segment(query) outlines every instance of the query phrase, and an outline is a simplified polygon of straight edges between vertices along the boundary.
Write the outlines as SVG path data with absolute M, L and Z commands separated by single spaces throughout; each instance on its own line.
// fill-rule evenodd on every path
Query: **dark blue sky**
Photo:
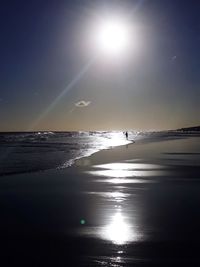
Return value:
M 0 69 L 1 73 L 0 88 L 0 131 L 38 130 L 123 129 L 166 129 L 199 124 L 200 108 L 200 2 L 196 0 L 186 1 L 182 0 L 158 0 L 128 1 L 124 0 L 106 1 L 76 0 L 70 1 L 23 1 L 18 0 L 14 1 L 1 1 L 0 14 L 1 27 L 0 44 Z M 69 84 L 92 58 L 92 54 L 88 48 L 88 34 L 90 26 L 95 26 L 95 18 L 108 14 L 115 14 L 116 12 L 131 17 L 131 23 L 138 25 L 140 30 L 138 40 L 140 51 L 133 55 L 125 62 L 103 62 L 103 59 L 96 61 L 66 93 L 61 94 Z M 83 107 L 76 105 L 82 100 L 89 104 Z

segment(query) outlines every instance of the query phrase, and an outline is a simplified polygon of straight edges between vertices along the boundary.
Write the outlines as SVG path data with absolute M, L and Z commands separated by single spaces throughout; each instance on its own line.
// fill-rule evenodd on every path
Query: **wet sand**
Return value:
M 199 226 L 200 222 L 200 137 L 190 137 L 166 141 L 137 142 L 133 144 L 99 152 L 88 158 L 82 159 L 76 162 L 76 166 L 63 170 L 48 171 L 35 174 L 26 174 L 0 177 L 0 214 L 1 266 L 131 266 L 174 266 L 180 265 L 192 266 L 200 264 L 199 244 L 200 236 Z

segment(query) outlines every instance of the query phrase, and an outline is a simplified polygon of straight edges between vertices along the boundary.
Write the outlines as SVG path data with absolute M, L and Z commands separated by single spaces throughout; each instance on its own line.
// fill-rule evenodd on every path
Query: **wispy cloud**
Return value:
M 91 103 L 91 101 L 88 101 L 82 100 L 80 101 L 79 101 L 75 103 L 74 102 L 74 107 L 68 112 L 72 113 L 75 109 L 76 111 L 76 108 L 83 108 L 88 107 Z
M 75 104 L 76 107 L 81 108 L 89 106 L 91 103 L 91 101 L 88 101 L 83 100 L 79 101 L 76 103 Z

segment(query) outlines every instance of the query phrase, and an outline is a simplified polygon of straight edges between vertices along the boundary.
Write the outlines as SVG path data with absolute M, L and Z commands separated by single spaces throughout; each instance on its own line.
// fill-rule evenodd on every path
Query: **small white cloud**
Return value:
M 82 101 L 77 101 L 79 102 L 75 103 L 75 106 L 81 108 L 89 106 L 91 103 L 91 101 L 90 101 L 80 100 Z

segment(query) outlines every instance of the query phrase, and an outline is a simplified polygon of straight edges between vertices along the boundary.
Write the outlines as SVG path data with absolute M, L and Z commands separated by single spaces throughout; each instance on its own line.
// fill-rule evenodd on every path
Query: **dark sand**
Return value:
M 200 137 L 155 142 L 137 143 L 97 153 L 91 157 L 79 160 L 75 166 L 67 169 L 20 175 L 6 176 L 0 178 L 0 231 L 1 253 L 0 262 L 1 266 L 142 266 L 199 266 L 200 262 L 200 152 Z

